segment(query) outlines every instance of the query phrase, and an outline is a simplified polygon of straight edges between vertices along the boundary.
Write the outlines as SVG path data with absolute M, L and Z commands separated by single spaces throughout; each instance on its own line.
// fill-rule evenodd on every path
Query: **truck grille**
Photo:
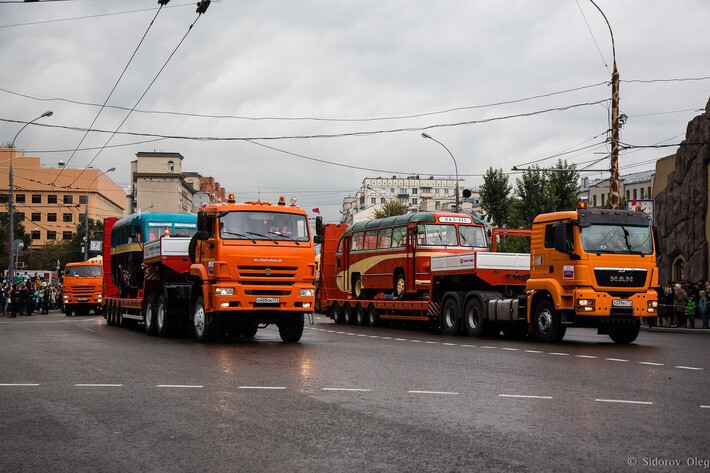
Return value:
M 645 269 L 621 268 L 596 268 L 594 272 L 597 283 L 598 286 L 613 287 L 643 287 L 646 281 L 647 270 Z
M 291 288 L 295 283 L 295 278 L 298 267 L 290 267 L 262 265 L 251 265 L 247 266 L 237 266 L 237 270 L 241 279 L 241 282 L 247 295 L 263 297 L 279 297 L 291 295 Z
M 237 270 L 242 278 L 257 278 L 261 279 L 282 278 L 287 278 L 294 279 L 298 268 L 296 267 L 283 267 L 262 265 L 264 266 L 237 266 Z

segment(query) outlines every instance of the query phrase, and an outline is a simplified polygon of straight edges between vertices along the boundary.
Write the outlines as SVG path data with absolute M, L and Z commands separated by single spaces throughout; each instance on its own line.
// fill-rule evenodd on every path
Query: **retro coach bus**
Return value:
M 431 256 L 448 255 L 476 250 L 487 251 L 488 247 L 484 226 L 475 222 L 472 216 L 466 214 L 433 212 L 422 212 L 356 223 L 345 230 L 339 242 L 336 254 L 336 280 L 340 289 L 358 299 L 371 299 L 381 292 L 389 294 L 398 299 L 416 297 L 429 291 L 431 282 L 430 263 Z

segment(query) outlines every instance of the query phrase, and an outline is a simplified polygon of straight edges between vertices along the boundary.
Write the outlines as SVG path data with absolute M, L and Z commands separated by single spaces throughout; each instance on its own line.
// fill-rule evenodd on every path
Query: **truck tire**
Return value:
M 152 294 L 147 297 L 146 305 L 144 311 L 144 325 L 145 331 L 149 336 L 153 336 L 157 335 L 156 319 L 156 315 L 157 301 L 158 298 L 156 294 Z
M 337 302 L 331 305 L 330 309 L 330 313 L 331 317 L 335 324 L 343 324 L 343 314 L 341 308 Z
M 277 324 L 282 341 L 288 343 L 293 343 L 297 342 L 301 339 L 304 329 L 304 314 L 291 314 L 282 318 Z
M 198 342 L 204 343 L 208 343 L 214 340 L 216 333 L 216 321 L 210 316 L 213 314 L 207 314 L 204 309 L 204 301 L 202 296 L 199 296 L 195 301 L 192 312 L 192 322 L 193 332 Z
M 461 310 L 459 297 L 454 294 L 448 296 L 446 295 L 442 305 L 441 316 L 441 332 L 447 335 L 453 335 L 457 333 L 459 326 L 460 314 Z
M 259 328 L 257 323 L 241 325 L 239 329 L 239 333 L 242 338 L 250 338 L 248 339 L 254 338 Z
M 105 315 L 106 321 L 108 326 L 113 326 L 113 316 L 114 304 L 110 302 L 107 306 L 106 314 Z
M 640 324 L 637 320 L 634 325 L 627 327 L 614 327 L 610 329 L 609 337 L 616 343 L 619 344 L 628 344 L 633 342 L 637 337 L 640 331 Z
M 65 305 L 65 313 L 66 317 L 71 317 L 73 314 L 73 307 L 69 305 Z
M 367 309 L 367 324 L 372 327 L 377 326 L 379 322 L 379 316 L 375 307 L 374 308 L 374 304 L 370 303 Z
M 562 340 L 566 331 L 566 327 L 561 324 L 560 315 L 555 309 L 553 304 L 548 300 L 543 300 L 536 306 L 533 319 L 534 330 L 538 340 L 545 343 L 556 343 Z
M 157 298 L 157 302 L 155 308 L 155 326 L 156 334 L 161 337 L 169 337 L 173 335 L 174 327 L 174 323 L 173 318 L 168 315 L 167 308 L 167 299 L 163 293 Z
M 354 324 L 355 323 L 355 319 L 352 308 L 351 308 L 349 304 L 345 303 L 343 306 L 342 310 L 343 314 L 343 320 L 345 324 L 350 325 Z
M 355 316 L 355 320 L 357 325 L 366 325 L 366 314 L 365 310 L 360 303 L 357 303 L 354 310 Z
M 463 314 L 463 321 L 465 329 L 468 335 L 472 337 L 478 337 L 482 335 L 486 322 L 484 319 L 483 308 L 479 299 L 475 297 L 472 297 L 466 302 Z

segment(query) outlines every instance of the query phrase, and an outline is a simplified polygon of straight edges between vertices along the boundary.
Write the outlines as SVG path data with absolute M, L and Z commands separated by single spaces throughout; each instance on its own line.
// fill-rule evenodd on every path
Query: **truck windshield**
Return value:
M 263 240 L 304 242 L 309 241 L 308 224 L 305 215 L 280 212 L 256 211 L 233 211 L 222 214 L 219 219 L 220 225 L 220 238 L 227 240 Z
M 647 226 L 609 225 L 592 225 L 581 229 L 581 242 L 584 251 L 590 253 L 646 254 L 651 254 L 653 251 L 652 236 L 651 228 Z
M 74 266 L 72 267 L 67 267 L 65 271 L 65 276 L 71 277 L 74 276 L 87 276 L 98 277 L 102 276 L 102 266 Z

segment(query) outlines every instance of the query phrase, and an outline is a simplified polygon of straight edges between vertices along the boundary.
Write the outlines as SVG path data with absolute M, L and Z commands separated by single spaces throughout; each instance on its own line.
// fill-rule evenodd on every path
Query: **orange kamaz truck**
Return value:
M 95 314 L 101 314 L 101 310 L 103 302 L 102 267 L 102 261 L 93 259 L 85 262 L 68 263 L 65 267 L 63 275 L 62 288 L 62 305 L 66 316 L 79 315 L 86 315 L 93 310 Z
M 144 214 L 138 217 L 125 218 L 114 224 L 105 253 L 111 253 L 111 269 L 105 272 L 105 283 L 113 288 L 105 304 L 108 324 L 119 326 L 141 321 L 149 335 L 169 336 L 182 327 L 189 327 L 199 342 L 207 342 L 224 334 L 252 338 L 259 328 L 275 323 L 284 342 L 299 342 L 304 329 L 304 316 L 315 309 L 315 251 L 310 232 L 307 213 L 292 199 L 289 206 L 282 197 L 277 203 L 257 202 L 236 203 L 232 194 L 227 202 L 206 204 L 191 222 L 183 221 L 176 227 L 175 219 L 186 214 Z M 184 236 L 175 235 L 177 228 L 182 228 Z

